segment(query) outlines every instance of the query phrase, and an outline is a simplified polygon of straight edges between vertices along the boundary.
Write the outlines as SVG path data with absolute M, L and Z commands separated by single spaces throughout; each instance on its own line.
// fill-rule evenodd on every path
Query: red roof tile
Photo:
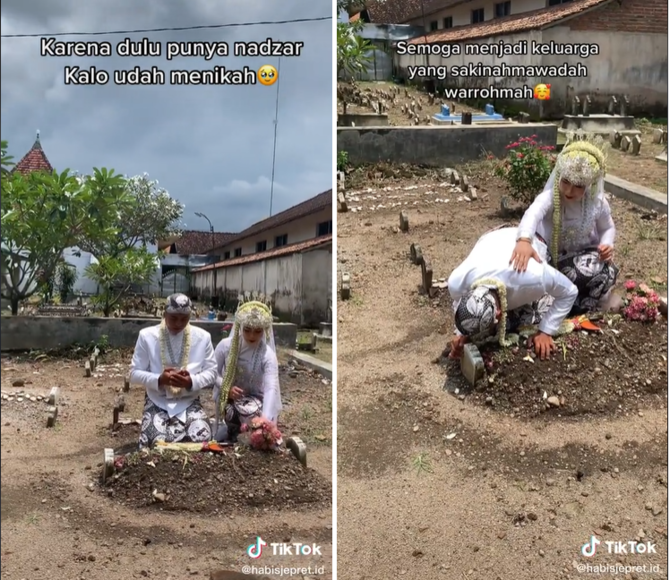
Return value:
M 421 10 L 421 0 L 370 0 L 366 6 L 366 11 L 371 23 L 378 24 L 401 24 L 407 22 L 416 12 Z
M 42 148 L 38 135 L 36 141 L 26 155 L 12 168 L 12 172 L 17 171 L 24 175 L 37 171 L 45 171 L 51 173 L 53 169 Z
M 237 234 L 233 233 L 227 233 L 203 231 L 187 230 L 182 232 L 180 237 L 169 244 L 171 253 L 181 255 L 202 255 L 215 248 L 225 244 L 228 239 L 234 238 Z
M 331 189 L 275 215 L 256 223 L 229 239 L 223 244 L 214 249 L 218 250 L 224 245 L 243 240 L 249 237 L 311 215 L 327 208 L 332 208 L 332 190 Z
M 332 244 L 332 234 L 327 235 L 289 245 L 276 247 L 269 250 L 226 260 L 215 264 L 192 270 L 192 273 L 224 268 L 228 267 L 241 265 L 292 254 L 312 250 L 323 245 Z
M 424 44 L 456 42 L 545 28 L 556 24 L 563 19 L 606 4 L 613 0 L 575 0 L 571 2 L 551 7 L 487 21 L 479 24 L 462 26 L 436 31 L 408 41 L 412 44 Z

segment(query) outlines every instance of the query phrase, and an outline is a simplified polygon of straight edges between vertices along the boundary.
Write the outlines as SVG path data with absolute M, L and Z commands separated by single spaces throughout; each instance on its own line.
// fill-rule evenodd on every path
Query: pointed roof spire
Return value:
M 52 172 L 53 168 L 43 150 L 40 140 L 40 133 L 37 129 L 36 140 L 32 147 L 28 152 L 15 166 L 12 171 L 17 171 L 25 175 L 35 171 L 41 171 Z

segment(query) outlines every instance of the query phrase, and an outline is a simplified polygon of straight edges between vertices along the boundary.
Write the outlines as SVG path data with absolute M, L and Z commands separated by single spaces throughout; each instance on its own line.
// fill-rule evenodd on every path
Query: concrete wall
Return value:
M 422 164 L 445 167 L 481 159 L 487 153 L 501 158 L 506 152 L 505 147 L 520 137 L 529 137 L 537 134 L 537 141 L 545 145 L 555 145 L 557 138 L 557 126 L 550 124 L 511 124 L 509 125 L 482 125 L 433 127 L 338 128 L 338 136 L 337 145 L 338 151 L 347 151 L 351 163 L 356 164 L 386 161 L 398 163 Z
M 324 208 L 323 210 L 303 218 L 298 219 L 279 227 L 266 230 L 258 234 L 245 239 L 234 242 L 226 246 L 216 250 L 216 253 L 223 256 L 225 252 L 230 251 L 230 258 L 234 257 L 234 252 L 236 248 L 242 248 L 242 255 L 252 254 L 256 253 L 256 244 L 262 241 L 266 241 L 268 250 L 275 247 L 275 238 L 281 235 L 287 234 L 288 238 L 287 244 L 291 244 L 308 240 L 317 237 L 317 224 L 332 220 L 332 208 Z
M 472 12 L 473 9 L 484 8 L 485 12 L 485 20 L 490 20 L 494 18 L 496 1 L 483 1 L 478 3 L 469 2 L 450 8 L 441 10 L 437 12 L 425 15 L 425 28 L 428 33 L 431 29 L 431 22 L 438 22 L 438 30 L 444 29 L 444 19 L 451 16 L 453 23 L 453 27 L 459 26 L 470 25 Z M 513 15 L 528 11 L 541 9 L 547 6 L 546 0 L 511 0 L 511 14 Z M 424 22 L 424 18 L 417 18 L 409 23 L 419 26 L 423 26 Z
M 322 248 L 302 253 L 302 327 L 318 328 L 319 323 L 328 321 L 328 311 L 333 292 L 332 277 L 332 245 L 326 249 Z
M 1 348 L 2 352 L 32 350 L 49 350 L 67 347 L 76 344 L 87 345 L 97 342 L 104 335 L 111 347 L 133 347 L 140 330 L 159 323 L 159 319 L 82 318 L 68 317 L 4 317 L 0 318 Z M 274 326 L 276 345 L 286 348 L 295 348 L 297 337 L 297 328 L 295 324 L 277 323 Z M 224 322 L 192 321 L 193 325 L 204 329 L 210 332 L 214 346 L 221 340 Z

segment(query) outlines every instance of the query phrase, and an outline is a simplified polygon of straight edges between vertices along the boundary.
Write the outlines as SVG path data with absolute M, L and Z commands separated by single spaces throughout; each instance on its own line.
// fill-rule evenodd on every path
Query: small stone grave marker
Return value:
M 626 152 L 630 149 L 631 143 L 631 139 L 627 136 L 623 136 L 621 140 L 621 144 L 620 145 L 621 151 Z
M 341 281 L 340 294 L 342 300 L 348 300 L 351 294 L 350 279 L 350 273 L 343 272 L 341 276 Z
M 287 439 L 286 446 L 298 460 L 306 469 L 307 466 L 307 449 L 305 443 L 298 437 L 294 436 Z
M 53 405 L 48 407 L 47 412 L 47 428 L 51 428 L 55 427 L 58 414 L 58 407 Z
M 90 365 L 92 373 L 93 372 L 95 372 L 97 364 L 96 362 L 96 358 L 93 356 L 91 356 L 89 360 Z
M 103 454 L 102 479 L 102 484 L 106 483 L 107 479 L 113 476 L 115 471 L 114 458 L 114 450 L 111 448 L 105 448 Z
M 59 402 L 60 395 L 60 391 L 59 387 L 52 387 L 48 396 L 47 401 L 48 405 L 55 406 L 57 406 Z
M 631 151 L 633 155 L 640 155 L 641 141 L 640 135 L 635 135 L 633 138 Z
M 90 360 L 89 360 L 85 362 L 85 376 L 88 378 L 92 376 L 92 370 Z
M 408 232 L 409 230 L 409 221 L 406 212 L 402 211 L 401 211 L 399 215 L 399 226 L 401 231 L 404 232 Z
M 461 180 L 461 189 L 462 191 L 467 193 L 469 190 L 470 185 L 467 176 L 464 175 Z
M 575 96 L 572 101 L 572 115 L 575 116 L 579 115 L 580 109 L 580 100 L 578 96 Z
M 662 129 L 658 128 L 653 130 L 653 142 L 656 144 L 661 144 L 663 141 L 663 135 L 664 131 Z
M 471 187 L 469 191 L 469 196 L 472 201 L 473 199 L 473 201 L 478 199 L 477 191 L 475 187 Z
M 422 272 L 422 286 L 425 292 L 430 295 L 433 285 L 433 271 L 432 266 L 429 260 L 425 256 L 421 264 Z
M 530 119 L 530 115 L 529 114 L 525 112 L 520 112 L 518 118 L 518 122 L 522 124 L 528 124 Z
M 450 176 L 451 180 L 451 184 L 456 185 L 458 185 L 460 182 L 460 177 L 457 171 L 454 170 L 451 174 Z
M 421 248 L 419 244 L 412 243 L 410 246 L 410 254 L 411 262 L 415 265 L 420 265 L 423 261 L 423 256 Z
M 461 372 L 471 386 L 474 387 L 477 381 L 483 377 L 485 372 L 484 362 L 479 350 L 474 344 L 465 344 L 461 359 Z
M 615 132 L 610 133 L 610 143 L 613 148 L 620 148 L 621 144 L 622 136 L 620 133 L 615 131 Z
M 130 378 L 128 375 L 124 377 L 124 381 L 123 392 L 129 392 L 130 388 Z
M 344 193 L 340 192 L 338 194 L 338 211 L 343 213 L 348 211 L 348 208 L 346 200 Z

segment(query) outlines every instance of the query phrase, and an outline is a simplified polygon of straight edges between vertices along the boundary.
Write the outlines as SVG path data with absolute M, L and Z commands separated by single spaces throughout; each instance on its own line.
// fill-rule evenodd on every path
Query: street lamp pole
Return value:
M 196 216 L 204 219 L 208 222 L 210 229 L 212 250 L 214 249 L 215 243 L 214 227 L 210 219 L 204 213 L 200 212 L 194 212 Z M 213 308 L 215 300 L 217 279 L 217 270 L 215 266 L 213 269 L 211 302 Z

